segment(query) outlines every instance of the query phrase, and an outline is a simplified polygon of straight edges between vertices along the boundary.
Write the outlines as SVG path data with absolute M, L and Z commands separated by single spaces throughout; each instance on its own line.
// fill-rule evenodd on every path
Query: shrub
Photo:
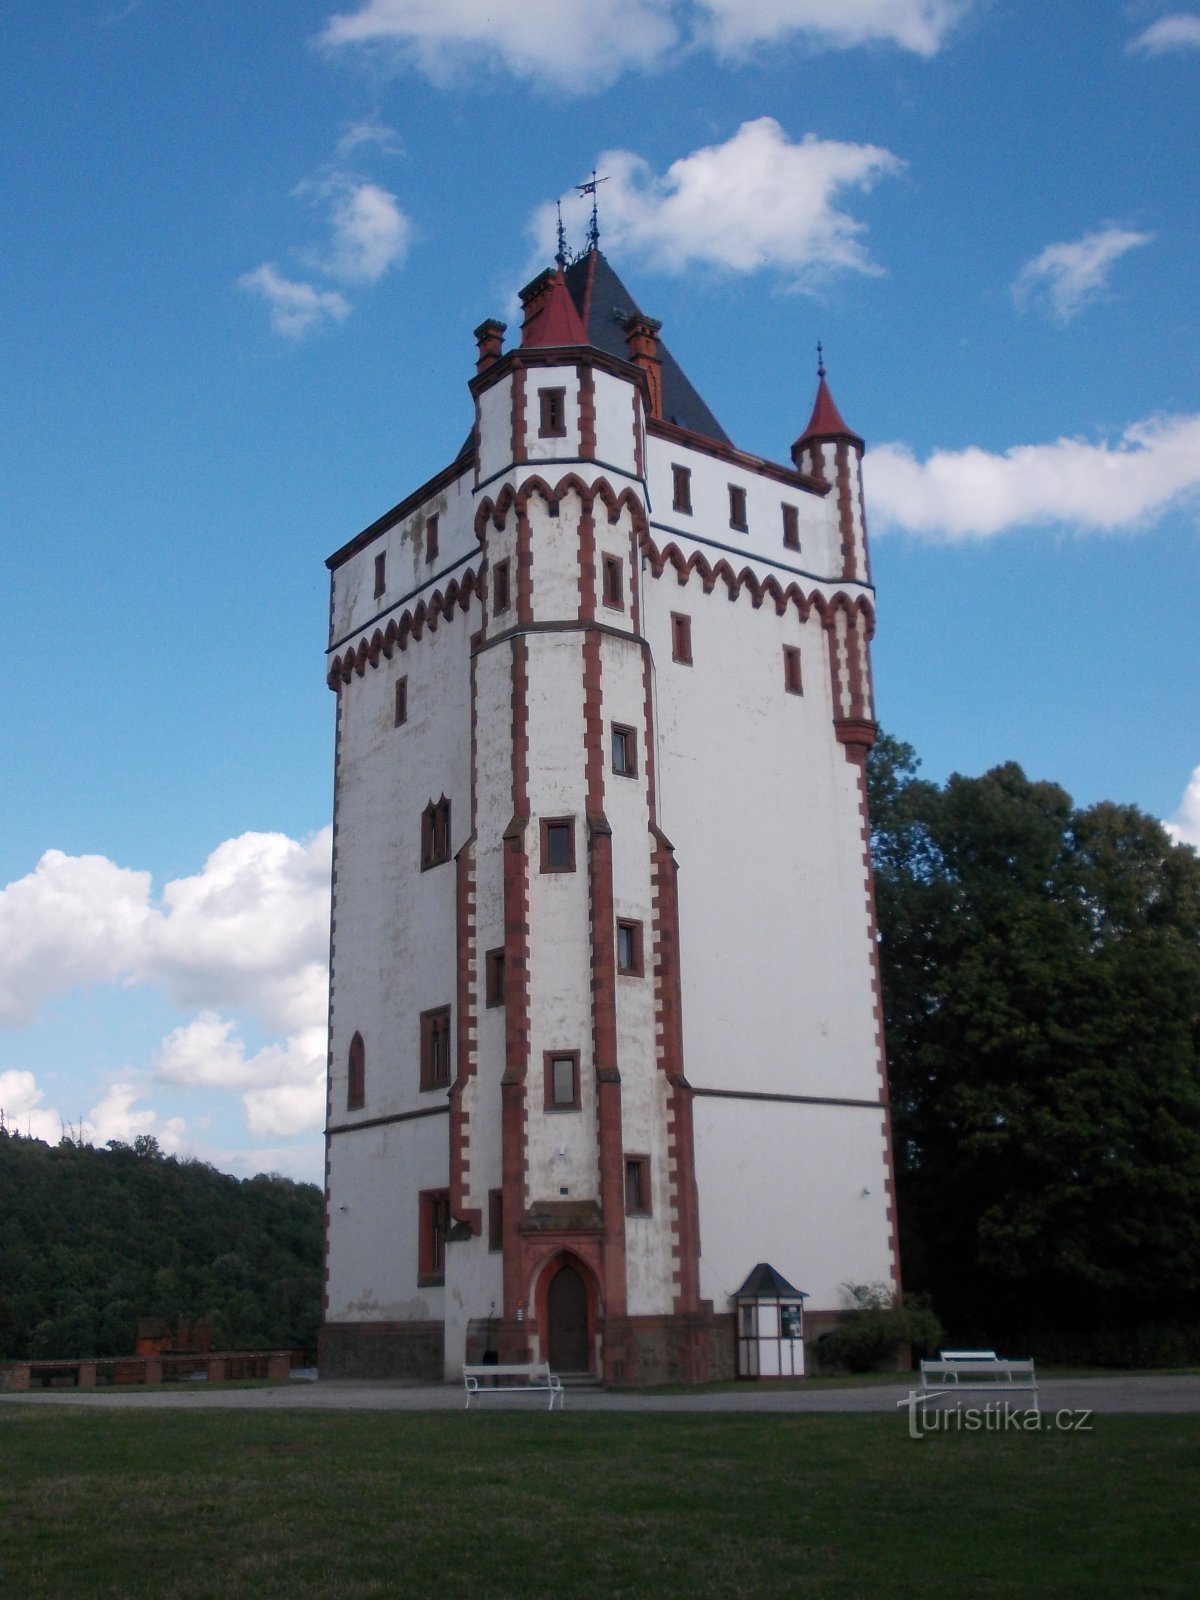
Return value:
M 927 1297 L 917 1294 L 901 1305 L 895 1304 L 891 1291 L 882 1285 L 845 1285 L 851 1303 L 838 1326 L 818 1339 L 815 1352 L 820 1368 L 862 1372 L 898 1367 L 909 1350 L 915 1358 L 938 1351 L 945 1333 Z

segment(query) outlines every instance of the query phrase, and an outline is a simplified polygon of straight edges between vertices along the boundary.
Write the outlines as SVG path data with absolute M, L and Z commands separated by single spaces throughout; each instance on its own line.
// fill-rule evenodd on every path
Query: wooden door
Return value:
M 590 1371 L 592 1365 L 588 1334 L 588 1291 L 582 1275 L 571 1264 L 564 1264 L 551 1281 L 547 1294 L 548 1359 L 555 1373 L 584 1373 Z

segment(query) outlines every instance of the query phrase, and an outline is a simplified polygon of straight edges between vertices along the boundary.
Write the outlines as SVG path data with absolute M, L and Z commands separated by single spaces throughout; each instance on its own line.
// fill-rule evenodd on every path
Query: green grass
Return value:
M 934 1434 L 915 1444 L 900 1416 L 671 1416 L 500 1411 L 452 1414 L 156 1411 L 0 1406 L 0 1594 L 17 1599 L 99 1597 L 325 1600 L 436 1595 L 458 1600 L 697 1597 L 942 1597 L 949 1599 L 1191 1596 L 1200 1555 L 1200 1431 L 1194 1417 L 1097 1416 L 1091 1433 Z

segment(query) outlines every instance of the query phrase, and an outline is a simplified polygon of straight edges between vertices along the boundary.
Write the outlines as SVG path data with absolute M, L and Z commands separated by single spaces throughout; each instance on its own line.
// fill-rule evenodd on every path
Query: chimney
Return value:
M 625 319 L 623 325 L 627 340 L 630 361 L 647 375 L 650 399 L 649 409 L 651 417 L 662 418 L 662 386 L 658 336 L 662 323 L 637 311 Z
M 493 318 L 485 320 L 474 331 L 478 346 L 477 372 L 481 372 L 499 360 L 502 353 L 503 337 L 506 330 L 506 324 Z

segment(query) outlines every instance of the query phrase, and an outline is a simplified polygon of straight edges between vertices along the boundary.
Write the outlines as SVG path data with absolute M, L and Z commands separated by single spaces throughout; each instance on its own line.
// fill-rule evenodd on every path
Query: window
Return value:
M 616 775 L 637 776 L 637 748 L 635 731 L 630 727 L 614 724 L 612 728 L 612 770 Z
M 639 976 L 643 975 L 642 926 L 641 921 L 622 920 L 617 922 L 617 969 L 620 974 Z
M 505 966 L 505 952 L 503 946 L 488 951 L 485 956 L 485 991 L 487 1007 L 497 1007 L 505 1004 L 504 982 Z
M 802 694 L 801 655 L 799 647 L 784 645 L 783 650 L 784 674 L 784 682 L 787 692 L 795 694 Z
M 450 860 L 450 801 L 443 795 L 439 801 L 430 803 L 423 812 L 422 823 L 421 870 Z
M 783 542 L 785 547 L 794 550 L 799 551 L 801 547 L 799 532 L 798 510 L 795 505 L 782 503 L 783 527 Z
M 602 563 L 603 585 L 603 601 L 606 606 L 618 609 L 624 609 L 623 576 L 623 564 L 620 558 L 612 555 L 604 555 Z
M 407 679 L 405 675 L 396 681 L 395 690 L 394 725 L 399 727 L 407 721 L 408 713 Z
M 740 531 L 747 531 L 746 491 L 744 487 L 730 484 L 729 489 L 729 523 L 731 528 Z
M 565 417 L 565 388 L 543 388 L 538 390 L 540 407 L 539 437 L 564 437 L 566 432 Z
M 495 615 L 508 610 L 510 602 L 509 593 L 509 577 L 510 571 L 509 560 L 506 558 L 496 563 L 493 573 L 492 607 Z
M 541 820 L 541 871 L 546 872 L 575 872 L 574 822 L 572 818 L 551 818 Z
M 503 1244 L 503 1190 L 495 1189 L 488 1192 L 488 1250 L 495 1252 L 502 1250 Z
M 672 469 L 673 499 L 673 510 L 690 514 L 692 510 L 691 493 L 691 470 L 674 464 Z
M 692 664 L 692 653 L 690 617 L 683 614 L 672 613 L 671 620 L 672 646 L 672 657 L 675 662 L 683 664 Z
M 574 1110 L 580 1108 L 579 1080 L 579 1051 L 569 1052 L 545 1052 L 545 1110 Z
M 627 1214 L 648 1215 L 651 1211 L 650 1176 L 650 1158 L 646 1156 L 626 1156 L 625 1161 L 625 1201 Z
M 439 547 L 439 514 L 432 514 L 426 520 L 426 560 L 431 562 L 437 558 Z
M 444 1283 L 445 1265 L 445 1247 L 450 1221 L 449 1194 L 445 1189 L 422 1192 L 419 1196 L 419 1244 L 418 1277 L 421 1284 Z
M 365 1102 L 365 1048 L 361 1033 L 355 1032 L 350 1045 L 348 1057 L 347 1110 L 361 1109 Z
M 377 598 L 384 594 L 386 587 L 386 552 L 375 555 L 374 561 L 374 596 Z
M 450 1079 L 450 1028 L 451 1012 L 448 1006 L 421 1013 L 420 1022 L 421 1032 L 420 1077 L 419 1088 L 423 1090 L 449 1086 Z

